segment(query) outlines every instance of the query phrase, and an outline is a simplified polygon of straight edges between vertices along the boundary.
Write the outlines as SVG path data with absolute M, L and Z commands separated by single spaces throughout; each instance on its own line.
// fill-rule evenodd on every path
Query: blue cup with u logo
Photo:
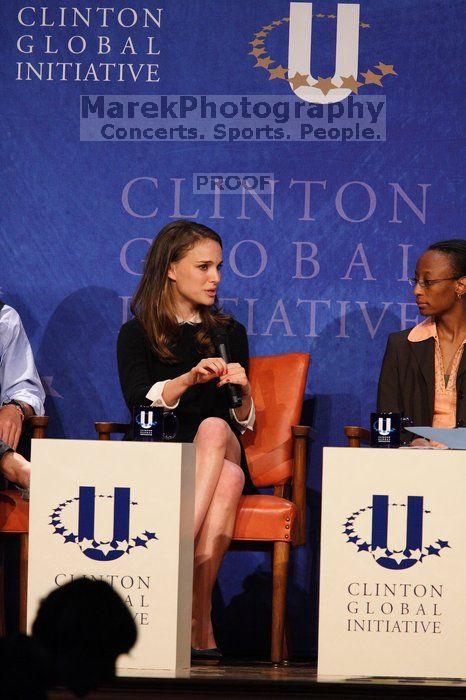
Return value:
M 370 447 L 395 448 L 408 444 L 411 437 L 405 431 L 405 427 L 414 425 L 412 419 L 399 413 L 391 412 L 378 412 L 371 413 L 370 428 Z
M 177 416 L 173 411 L 167 410 L 161 407 L 143 406 L 135 406 L 133 409 L 133 439 L 137 441 L 158 442 L 172 440 L 176 437 L 179 427 L 179 422 Z
M 370 422 L 370 443 L 371 447 L 386 448 L 398 448 L 400 445 L 400 436 L 402 425 L 402 417 L 400 413 L 386 412 L 377 412 L 371 413 Z

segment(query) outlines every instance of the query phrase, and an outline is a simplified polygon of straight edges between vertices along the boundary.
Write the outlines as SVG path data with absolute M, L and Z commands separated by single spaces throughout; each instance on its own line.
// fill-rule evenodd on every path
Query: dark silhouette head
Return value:
M 118 656 L 129 651 L 135 643 L 137 635 L 136 627 L 128 608 L 111 586 L 104 582 L 80 578 L 52 591 L 42 602 L 32 629 L 32 636 L 35 643 L 49 654 L 54 670 L 55 682 L 63 683 L 77 695 L 83 695 L 103 681 L 111 680 L 115 673 L 115 663 Z

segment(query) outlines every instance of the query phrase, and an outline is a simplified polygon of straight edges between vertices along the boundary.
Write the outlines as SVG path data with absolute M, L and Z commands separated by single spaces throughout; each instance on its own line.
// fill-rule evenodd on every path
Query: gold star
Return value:
M 359 87 L 363 85 L 365 83 L 358 82 L 352 75 L 345 77 L 341 76 L 342 83 L 341 87 L 344 88 L 350 89 L 353 93 L 358 94 L 358 91 Z
M 269 58 L 271 57 L 266 57 L 262 58 L 258 58 L 257 63 L 252 67 L 262 67 L 266 69 L 268 69 L 269 65 L 274 62 L 274 61 Z
M 394 75 L 398 75 L 394 70 L 394 66 L 385 64 L 380 61 L 379 60 L 379 64 L 375 67 L 381 71 L 382 75 L 390 74 Z
M 262 39 L 256 39 L 248 43 L 254 47 L 256 47 L 262 44 L 264 44 L 264 40 Z
M 266 53 L 266 49 L 264 48 L 256 48 L 249 52 L 248 56 L 249 55 L 251 55 L 257 58 L 261 56 L 262 54 Z
M 381 80 L 383 76 L 382 75 L 373 73 L 370 69 L 366 73 L 362 72 L 361 71 L 361 75 L 365 78 L 365 83 L 366 85 L 371 84 L 375 84 L 379 86 L 383 86 Z
M 255 35 L 256 38 L 262 37 L 266 37 L 267 36 L 267 32 L 261 31 L 259 33 L 258 31 Z
M 365 23 L 361 22 L 360 24 L 361 28 L 370 28 L 370 24 L 369 23 Z
M 336 18 L 336 15 L 332 14 L 328 14 L 327 17 L 332 19 Z
M 269 31 L 273 29 L 274 28 L 272 24 L 267 25 L 262 27 L 263 30 L 267 30 Z
M 309 86 L 307 79 L 310 76 L 306 74 L 300 74 L 299 72 L 295 72 L 297 73 L 292 77 L 294 78 L 289 78 L 289 82 L 291 83 L 293 90 L 295 90 L 299 87 L 304 86 Z
M 290 18 L 288 17 L 283 17 L 282 20 L 284 22 L 289 22 L 290 20 Z
M 268 69 L 269 75 L 269 81 L 271 80 L 278 79 L 276 78 L 285 80 L 286 79 L 286 75 L 287 69 L 280 65 L 274 69 Z
M 321 90 L 325 96 L 331 89 L 337 88 L 338 87 L 331 82 L 331 78 L 329 77 L 325 79 L 320 76 L 318 76 L 318 80 L 317 81 L 313 86 Z
M 315 16 L 319 18 L 325 18 L 325 14 L 319 13 L 318 12 Z
M 278 26 L 282 24 L 282 21 L 278 20 L 275 21 L 274 20 L 272 24 L 276 26 Z

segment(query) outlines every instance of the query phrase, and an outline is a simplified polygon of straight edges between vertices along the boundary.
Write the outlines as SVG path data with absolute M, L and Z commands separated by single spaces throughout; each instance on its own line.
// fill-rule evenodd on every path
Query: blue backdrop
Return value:
M 114 345 L 140 274 L 150 240 L 165 223 L 176 218 L 195 219 L 213 227 L 223 236 L 225 265 L 221 291 L 227 309 L 248 327 L 251 355 L 303 350 L 312 354 L 304 420 L 312 422 L 319 436 L 311 448 L 309 473 L 310 545 L 293 559 L 290 601 L 296 651 L 307 654 L 314 650 L 321 445 L 343 445 L 343 424 L 365 424 L 375 401 L 377 377 L 387 333 L 413 325 L 418 320 L 407 276 L 413 272 L 417 255 L 433 240 L 463 236 L 463 107 L 461 81 L 464 52 L 465 3 L 460 0 L 365 0 L 360 3 L 359 76 L 348 101 L 382 103 L 380 120 L 386 124 L 386 138 L 344 142 L 329 135 L 327 140 L 260 138 L 233 141 L 189 138 L 130 140 L 116 135 L 87 140 L 81 95 L 114 96 L 113 101 L 139 94 L 149 101 L 164 95 L 252 96 L 267 103 L 296 99 L 286 78 L 290 7 L 286 0 L 163 0 L 159 3 L 130 0 L 117 6 L 88 2 L 85 7 L 51 0 L 47 3 L 11 1 L 0 5 L 1 30 L 3 191 L 1 299 L 17 308 L 28 332 L 46 388 L 51 437 L 92 438 L 94 419 L 127 419 L 119 388 Z M 270 578 L 264 556 L 231 553 L 224 564 L 215 603 L 220 642 L 243 652 L 265 648 Z M 312 75 L 324 79 L 334 74 L 337 2 L 314 2 Z M 274 194 L 194 193 L 193 173 L 273 173 Z M 126 118 L 114 123 L 125 129 L 151 120 Z M 162 126 L 179 125 L 178 115 L 167 115 Z M 235 127 L 234 118 L 213 120 Z M 113 123 L 111 114 L 99 121 L 97 125 Z M 188 126 L 198 127 L 203 118 L 193 118 Z

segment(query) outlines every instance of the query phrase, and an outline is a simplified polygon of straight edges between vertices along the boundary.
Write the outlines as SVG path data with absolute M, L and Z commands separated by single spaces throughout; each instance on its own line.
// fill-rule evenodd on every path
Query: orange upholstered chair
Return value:
M 247 431 L 243 438 L 251 478 L 258 488 L 273 487 L 273 495 L 263 494 L 243 496 L 239 502 L 232 546 L 272 550 L 273 594 L 272 611 L 271 658 L 276 664 L 284 659 L 284 626 L 288 564 L 291 545 L 304 545 L 306 538 L 306 463 L 307 441 L 310 431 L 310 427 L 297 425 L 301 414 L 310 356 L 301 352 L 278 355 L 251 358 L 249 375 L 256 409 L 256 425 L 254 431 Z M 95 422 L 95 428 L 101 440 L 109 440 L 112 432 L 126 433 L 127 425 L 107 422 Z
M 273 582 L 271 652 L 271 660 L 278 664 L 284 657 L 284 628 L 288 564 L 291 545 L 303 545 L 306 540 L 306 465 L 307 443 L 310 427 L 298 425 L 301 414 L 310 356 L 301 352 L 277 355 L 251 358 L 249 375 L 256 409 L 256 423 L 254 431 L 247 431 L 243 438 L 251 478 L 257 487 L 274 487 L 274 495 L 248 495 L 241 498 L 237 513 L 233 541 L 239 543 L 256 543 L 258 548 L 272 548 L 272 572 Z
M 26 630 L 27 575 L 28 559 L 29 504 L 23 500 L 20 491 L 15 489 L 0 490 L 0 636 L 5 633 L 4 603 L 5 599 L 4 582 L 4 554 L 2 545 L 4 538 L 16 535 L 19 539 L 19 631 L 25 634 Z M 28 437 L 43 438 L 48 421 L 48 416 L 32 416 L 26 422 L 26 433 Z

